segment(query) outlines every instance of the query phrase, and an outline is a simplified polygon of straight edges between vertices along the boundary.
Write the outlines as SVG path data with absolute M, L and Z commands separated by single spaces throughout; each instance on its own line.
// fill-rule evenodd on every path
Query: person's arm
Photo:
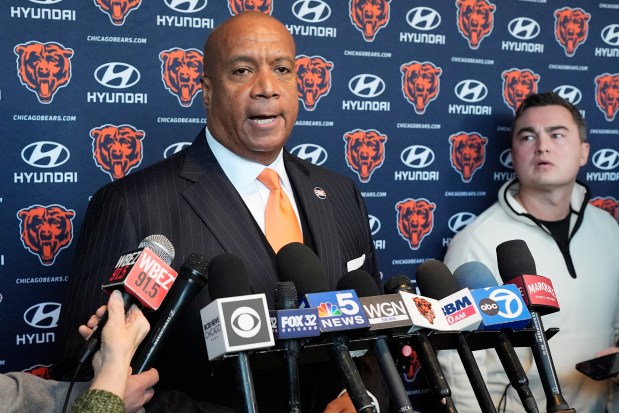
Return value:
M 126 411 L 122 401 L 126 398 L 128 389 L 132 406 L 127 406 L 127 411 L 137 411 L 153 396 L 150 388 L 159 379 L 156 370 L 150 370 L 141 375 L 135 376 L 137 380 L 130 380 L 131 374 L 130 361 L 137 347 L 146 335 L 150 327 L 146 319 L 137 307 L 132 306 L 125 316 L 122 297 L 119 291 L 114 291 L 111 295 L 107 306 L 108 320 L 102 331 L 101 340 L 101 348 L 95 355 L 92 362 L 95 376 L 90 385 L 90 390 L 79 398 L 71 411 L 76 413 L 104 409 L 108 411 Z M 90 329 L 98 322 L 98 316 L 103 315 L 100 307 L 96 315 L 91 318 L 86 326 L 80 326 L 80 333 L 84 335 L 88 334 Z

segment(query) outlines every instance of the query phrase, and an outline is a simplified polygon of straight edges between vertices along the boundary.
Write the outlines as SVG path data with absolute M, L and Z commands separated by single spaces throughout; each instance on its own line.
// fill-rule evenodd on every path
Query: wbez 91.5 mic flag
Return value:
M 133 303 L 140 304 L 144 309 L 157 310 L 174 283 L 177 273 L 169 266 L 175 256 L 175 251 L 171 242 L 164 235 L 156 234 L 147 237 L 141 242 L 136 250 L 126 252 L 119 258 L 112 274 L 102 285 L 102 289 L 107 292 L 119 289 L 122 293 L 125 308 L 126 312 Z M 86 341 L 78 360 L 80 366 L 86 362 L 99 347 L 101 332 L 107 321 L 107 312 L 105 314 Z

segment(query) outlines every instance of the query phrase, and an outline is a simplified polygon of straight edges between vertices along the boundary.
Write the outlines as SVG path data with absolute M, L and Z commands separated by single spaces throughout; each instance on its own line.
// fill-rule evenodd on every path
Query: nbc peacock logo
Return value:
M 318 316 L 321 318 L 329 317 L 340 316 L 344 313 L 339 309 L 337 305 L 328 302 L 326 303 L 322 302 L 317 308 L 318 308 Z

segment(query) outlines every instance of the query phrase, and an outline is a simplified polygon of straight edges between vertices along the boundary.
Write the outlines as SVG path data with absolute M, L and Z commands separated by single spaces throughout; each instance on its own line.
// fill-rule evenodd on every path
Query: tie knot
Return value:
M 269 168 L 265 168 L 260 174 L 257 179 L 261 182 L 271 191 L 281 189 L 281 186 L 279 182 L 279 177 L 278 173 L 274 170 Z

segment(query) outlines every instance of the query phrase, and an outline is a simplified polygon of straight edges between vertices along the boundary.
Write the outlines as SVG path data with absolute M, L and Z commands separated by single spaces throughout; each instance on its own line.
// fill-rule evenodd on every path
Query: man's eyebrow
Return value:
M 568 127 L 563 125 L 552 125 L 554 126 L 549 126 L 544 128 L 544 131 L 549 132 L 551 132 L 559 130 L 568 130 Z M 526 126 L 519 129 L 518 130 L 516 134 L 520 134 L 524 132 L 536 133 L 535 132 L 535 128 L 531 126 Z
M 531 133 L 535 132 L 535 129 L 533 127 L 529 126 L 525 126 L 517 130 L 516 135 L 518 135 L 524 132 L 531 132 Z

